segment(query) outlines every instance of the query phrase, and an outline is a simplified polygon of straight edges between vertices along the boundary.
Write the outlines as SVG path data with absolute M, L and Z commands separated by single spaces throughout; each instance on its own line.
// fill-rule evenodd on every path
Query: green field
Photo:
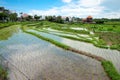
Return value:
M 27 25 L 29 29 L 30 28 L 38 30 L 42 30 L 47 32 L 51 32 L 50 31 L 46 29 L 50 28 L 56 30 L 61 31 L 61 33 L 69 34 L 80 35 L 88 35 L 90 39 L 91 38 L 92 38 L 91 40 L 82 36 L 78 39 L 78 38 L 71 37 L 69 36 L 70 37 L 63 35 L 65 36 L 61 35 L 58 36 L 62 36 L 68 38 L 82 41 L 91 43 L 96 46 L 99 47 L 104 48 L 108 48 L 120 50 L 120 23 L 118 22 L 107 22 L 103 24 L 87 24 L 79 23 L 75 23 L 69 24 L 71 23 L 63 24 L 57 23 L 45 21 L 40 21 L 42 22 L 34 23 L 36 24 L 32 23 Z M 83 28 L 83 30 L 76 30 L 71 28 Z M 91 32 L 94 34 L 89 33 Z M 97 38 L 97 39 L 95 38 L 96 36 Z M 85 29 L 87 30 L 84 30 Z

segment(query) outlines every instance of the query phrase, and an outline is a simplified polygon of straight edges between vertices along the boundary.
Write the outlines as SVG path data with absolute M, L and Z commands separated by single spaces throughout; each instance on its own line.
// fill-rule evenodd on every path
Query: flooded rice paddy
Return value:
M 120 63 L 119 59 L 120 57 L 120 51 L 108 49 L 104 49 L 96 47 L 93 45 L 92 44 L 83 42 L 77 41 L 72 40 L 60 37 L 55 35 L 42 32 L 39 32 L 34 30 L 30 30 L 28 31 L 34 32 L 41 35 L 55 40 L 65 44 L 72 47 L 73 48 L 83 51 L 88 52 L 92 54 L 94 54 L 98 56 L 100 56 L 108 60 L 112 61 L 114 65 L 119 72 L 120 74 Z
M 8 34 L 7 32 L 7 28 L 5 28 L 6 30 L 5 29 L 6 34 L 2 35 L 1 37 L 5 35 L 5 36 L 8 37 L 3 40 L 4 39 L 0 38 L 0 55 L 1 55 L 9 61 L 8 65 L 9 71 L 9 79 L 12 80 L 99 80 L 109 80 L 104 71 L 101 65 L 101 63 L 95 60 L 88 57 L 71 52 L 67 51 L 57 47 L 52 44 L 49 43 L 29 34 L 24 33 L 20 30 L 19 26 L 14 26 L 13 29 L 14 27 L 16 31 L 15 32 L 11 30 L 11 35 L 7 36 L 6 35 Z M 56 39 L 54 40 L 58 40 L 61 42 L 66 42 L 66 40 L 63 41 L 64 38 L 59 38 L 55 36 L 52 37 Z M 48 36 L 48 34 L 43 33 L 39 33 L 45 36 Z M 10 31 L 9 28 L 8 31 Z M 0 33 L 0 34 L 4 34 L 2 33 Z

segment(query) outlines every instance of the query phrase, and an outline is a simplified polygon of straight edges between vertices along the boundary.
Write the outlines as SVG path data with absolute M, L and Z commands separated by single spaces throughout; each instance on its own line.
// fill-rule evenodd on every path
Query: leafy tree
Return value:
M 52 21 L 55 22 L 56 22 L 56 18 L 55 14 L 52 18 Z
M 104 21 L 102 20 L 97 20 L 96 23 L 99 24 L 104 24 Z
M 8 14 L 7 14 L 3 12 L 4 13 L 0 13 L 0 20 L 3 21 L 7 20 Z
M 66 17 L 66 21 L 69 22 L 69 17 Z
M 37 21 L 42 17 L 40 16 L 34 15 L 34 19 Z
M 17 13 L 11 13 L 11 11 L 7 9 L 3 8 L 5 7 L 0 7 L 0 21 L 5 22 L 10 20 L 11 21 L 16 21 L 17 19 Z
M 17 19 L 17 13 L 12 13 L 9 15 L 10 21 L 16 21 Z
M 61 16 L 57 16 L 56 21 L 58 23 L 63 23 L 62 17 Z
M 24 19 L 28 20 L 26 21 L 31 21 L 33 19 L 31 15 L 30 15 Z
M 52 21 L 53 22 L 54 21 L 53 16 L 47 16 L 44 18 L 48 21 Z
M 0 7 L 0 11 L 3 11 L 4 9 L 4 7 Z

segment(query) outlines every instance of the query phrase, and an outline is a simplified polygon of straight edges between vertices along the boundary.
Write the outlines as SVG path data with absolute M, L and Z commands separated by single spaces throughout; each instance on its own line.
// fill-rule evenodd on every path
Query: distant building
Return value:
M 92 16 L 88 16 L 87 18 L 82 19 L 82 22 L 87 23 L 93 23 L 93 17 Z
M 21 15 L 23 19 L 24 18 L 27 18 L 29 15 L 25 13 Z
M 87 18 L 87 22 L 93 22 L 93 17 L 92 16 L 88 16 Z

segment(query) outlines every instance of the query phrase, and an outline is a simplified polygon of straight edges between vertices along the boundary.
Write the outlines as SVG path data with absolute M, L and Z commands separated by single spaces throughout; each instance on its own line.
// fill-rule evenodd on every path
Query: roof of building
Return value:
M 87 18 L 94 18 L 92 16 L 88 16 Z
M 25 13 L 21 15 L 23 16 L 21 17 L 25 17 L 24 18 L 29 16 L 29 15 Z

